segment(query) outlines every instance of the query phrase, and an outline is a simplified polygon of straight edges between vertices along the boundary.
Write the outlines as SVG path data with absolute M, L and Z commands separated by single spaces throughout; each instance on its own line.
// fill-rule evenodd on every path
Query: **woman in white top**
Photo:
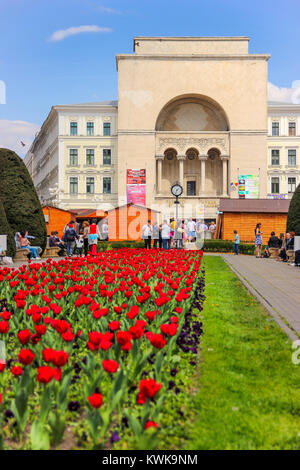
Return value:
M 144 239 L 146 249 L 150 249 L 151 247 L 151 240 L 153 231 L 152 227 L 151 222 L 149 219 L 146 224 L 142 227 L 142 239 Z
M 164 220 L 162 226 L 162 231 L 161 233 L 162 237 L 163 249 L 168 249 L 168 241 L 170 238 L 170 231 L 171 229 L 169 225 L 166 220 Z

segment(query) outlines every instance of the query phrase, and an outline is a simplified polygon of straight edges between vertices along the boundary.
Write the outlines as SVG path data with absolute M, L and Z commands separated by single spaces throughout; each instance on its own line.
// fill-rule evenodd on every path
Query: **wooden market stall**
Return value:
M 286 223 L 290 200 L 260 199 L 220 199 L 218 226 L 220 227 L 220 238 L 224 240 L 234 240 L 233 230 L 237 230 L 240 237 L 241 242 L 254 242 L 255 239 L 254 232 L 256 224 L 260 222 L 262 224 L 263 242 L 266 245 L 273 230 L 277 236 L 286 232 Z
M 53 206 L 48 205 L 42 207 L 43 212 L 45 219 L 47 230 L 48 237 L 53 231 L 57 231 L 60 238 L 63 236 L 63 232 L 64 228 L 71 220 L 75 220 L 76 213 L 74 211 L 61 209 Z
M 141 240 L 141 227 L 150 219 L 152 224 L 158 221 L 158 216 L 159 212 L 146 207 L 131 203 L 129 203 L 108 211 L 108 236 L 110 241 L 131 240 Z

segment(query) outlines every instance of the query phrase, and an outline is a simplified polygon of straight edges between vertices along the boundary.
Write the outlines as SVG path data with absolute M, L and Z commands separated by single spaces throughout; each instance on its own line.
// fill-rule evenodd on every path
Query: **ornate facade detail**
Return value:
M 163 153 L 164 150 L 171 147 L 179 150 L 183 154 L 191 147 L 193 147 L 200 152 L 203 153 L 207 152 L 211 147 L 216 147 L 222 151 L 226 152 L 228 151 L 227 144 L 227 139 L 219 137 L 210 137 L 206 138 L 196 137 L 160 137 L 158 147 L 159 153 Z

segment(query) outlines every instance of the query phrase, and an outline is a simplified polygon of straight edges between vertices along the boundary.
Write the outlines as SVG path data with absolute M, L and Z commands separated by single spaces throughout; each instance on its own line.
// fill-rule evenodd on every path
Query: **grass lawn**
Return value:
M 190 449 L 300 449 L 300 365 L 292 364 L 292 354 L 291 341 L 253 297 L 249 295 L 240 282 L 219 256 L 205 256 L 204 261 L 206 272 L 205 277 L 206 285 L 205 290 L 206 300 L 200 318 L 203 322 L 204 333 L 201 343 L 199 373 L 196 378 L 198 390 L 189 404 L 196 412 L 188 429 L 188 440 L 183 448 Z

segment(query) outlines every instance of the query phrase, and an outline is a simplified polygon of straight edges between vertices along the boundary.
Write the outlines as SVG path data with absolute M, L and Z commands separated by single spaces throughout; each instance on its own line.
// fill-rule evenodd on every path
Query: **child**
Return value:
M 239 253 L 239 247 L 240 241 L 239 236 L 237 230 L 234 230 L 234 251 L 235 255 L 238 255 Z
M 76 245 L 77 255 L 82 256 L 83 246 L 84 242 L 83 238 L 83 234 L 80 234 L 79 239 L 76 239 Z

